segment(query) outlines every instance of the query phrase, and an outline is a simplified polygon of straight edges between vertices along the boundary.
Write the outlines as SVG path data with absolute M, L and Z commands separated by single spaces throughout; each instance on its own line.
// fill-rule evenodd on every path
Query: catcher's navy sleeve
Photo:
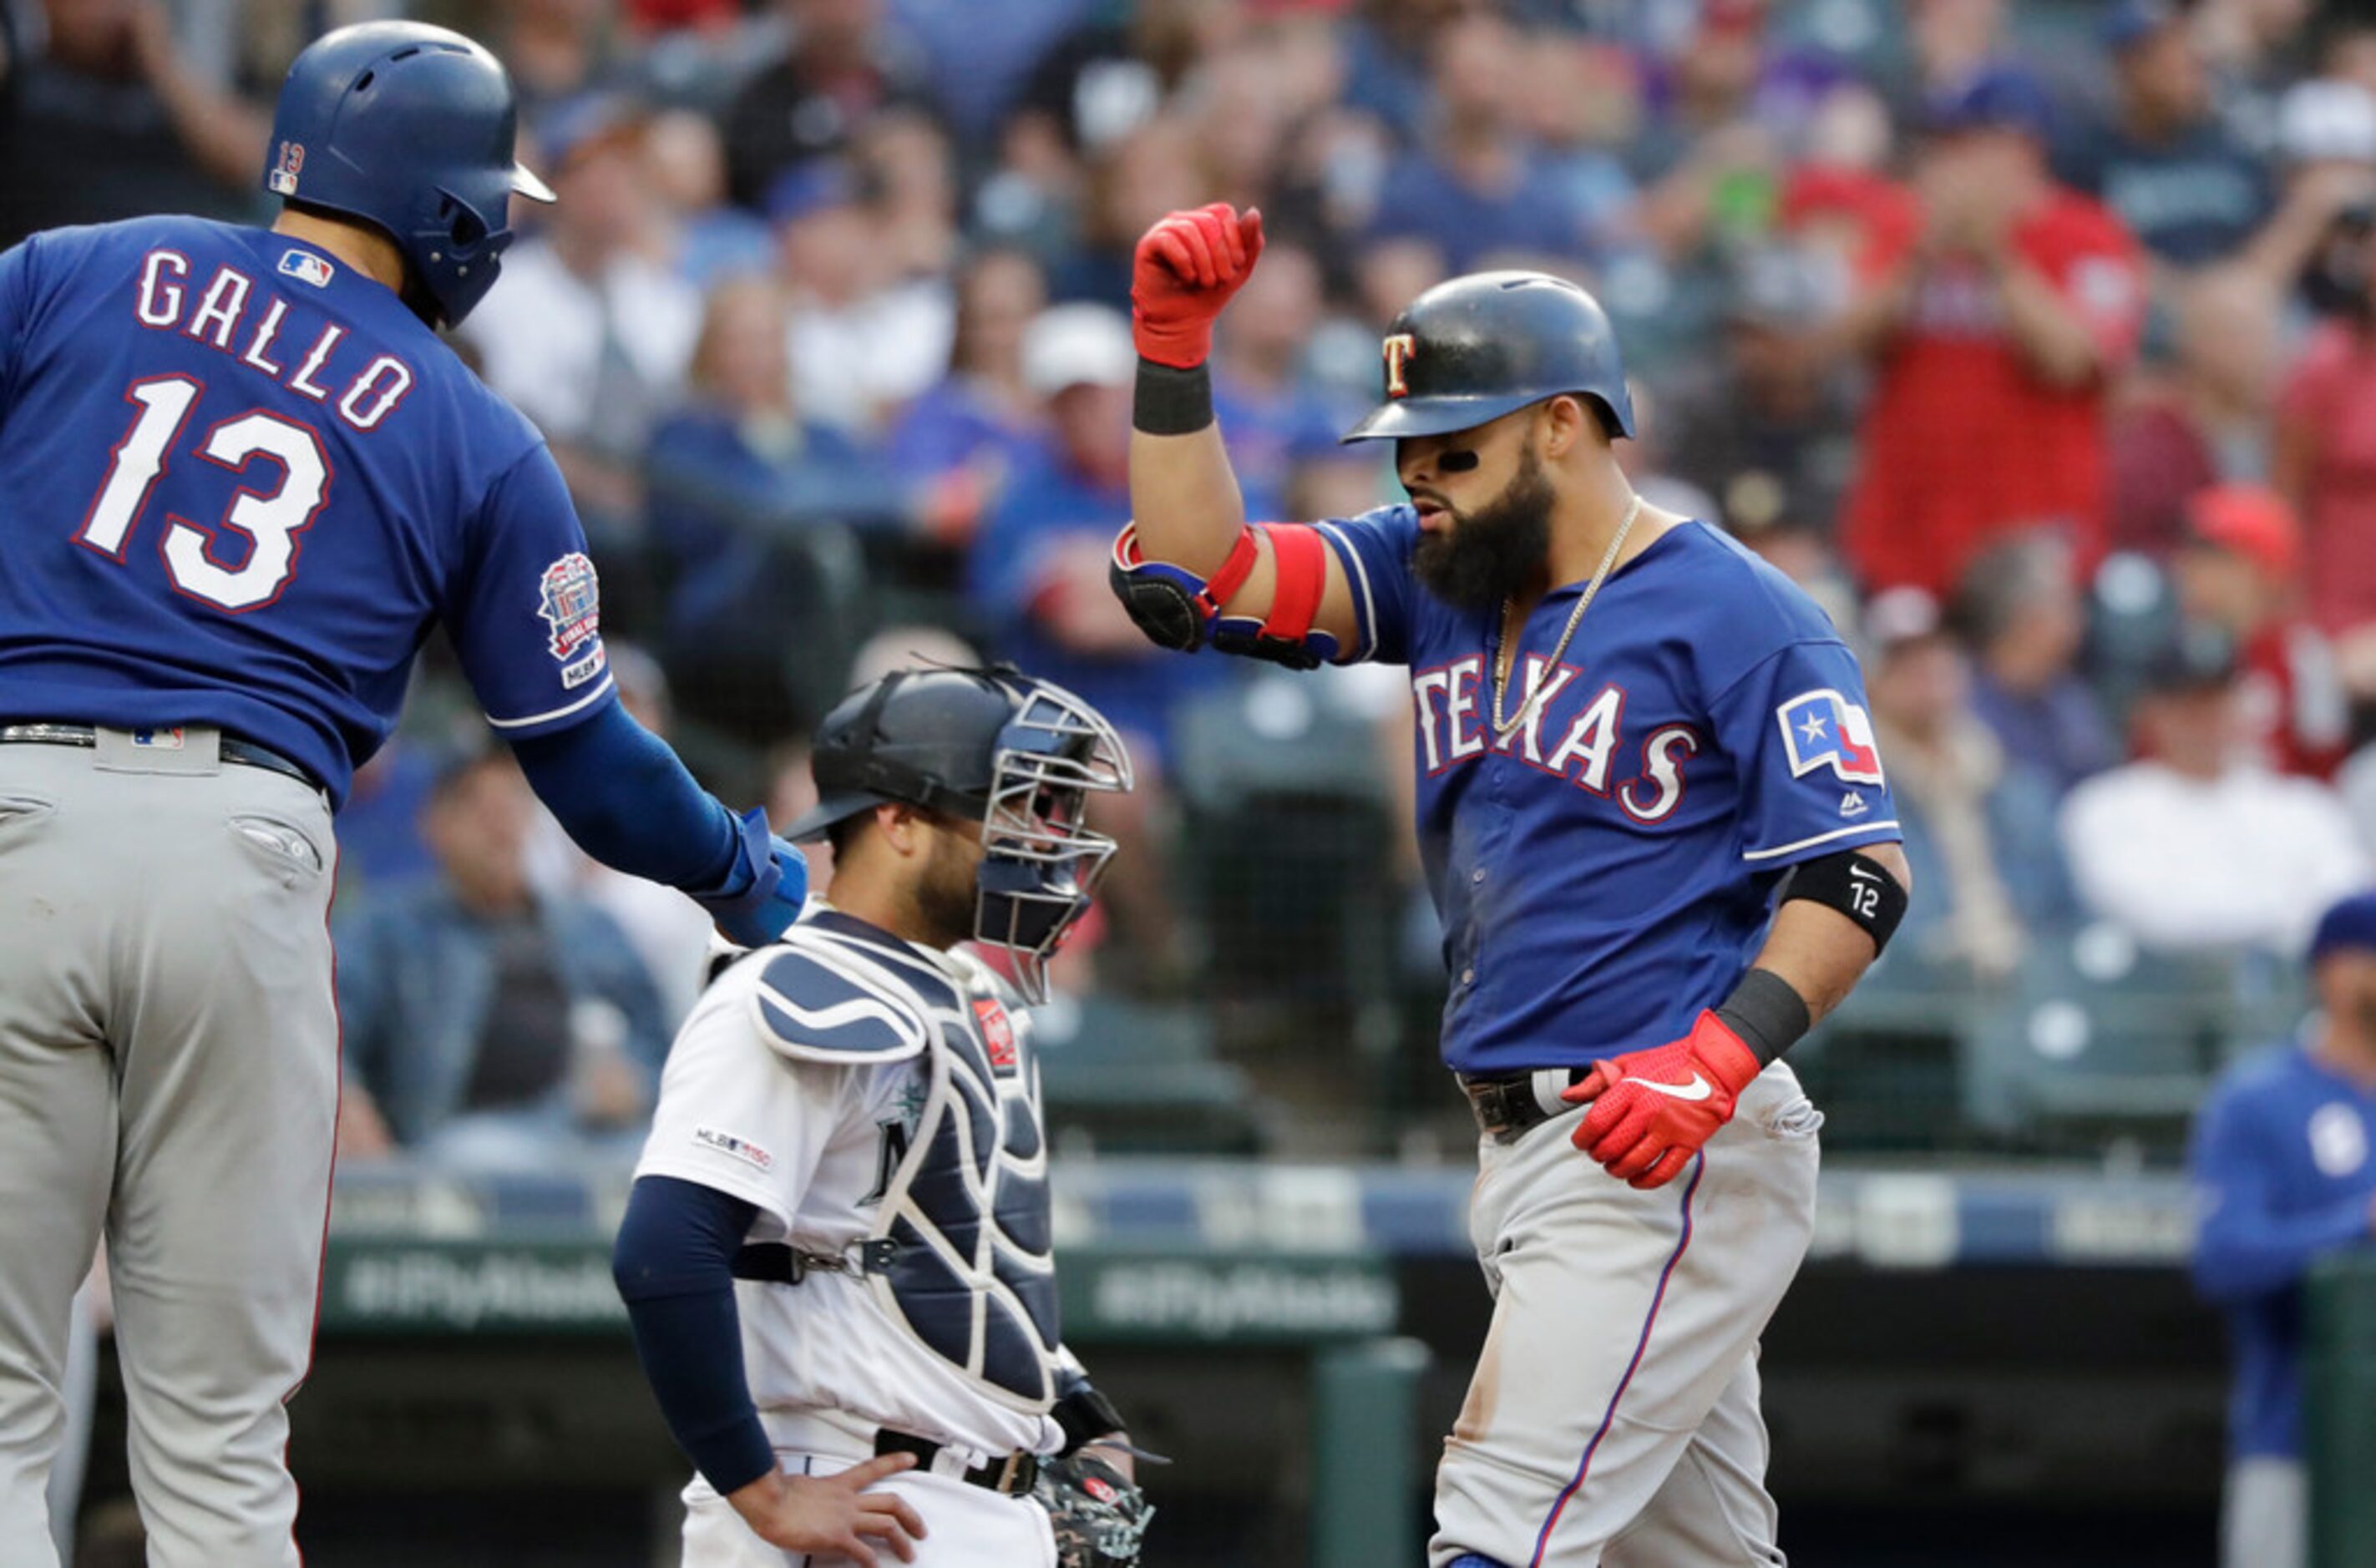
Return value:
M 733 814 L 699 786 L 671 749 L 616 705 L 569 729 L 512 742 L 533 790 L 577 844 L 598 861 L 624 873 L 703 895 L 736 891 L 736 883 L 746 886 L 754 868 L 741 865 L 741 837 Z
M 627 1309 L 639 1360 L 672 1435 L 697 1470 L 722 1495 L 737 1491 L 775 1468 L 774 1452 L 748 1392 L 731 1260 L 759 1211 L 754 1205 L 710 1187 L 669 1177 L 647 1176 L 636 1181 L 614 1248 L 612 1275 Z

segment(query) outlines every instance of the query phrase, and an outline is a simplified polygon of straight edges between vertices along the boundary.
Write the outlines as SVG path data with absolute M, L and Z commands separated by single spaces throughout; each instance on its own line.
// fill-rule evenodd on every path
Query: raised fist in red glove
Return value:
M 1172 212 L 1155 223 L 1139 241 L 1135 253 L 1132 291 L 1135 340 L 1141 357 L 1179 370 L 1194 369 L 1208 358 L 1213 321 L 1251 274 L 1265 244 L 1259 210 L 1249 209 L 1241 216 L 1227 203 L 1216 203 L 1192 210 Z
M 1689 1036 L 1665 1045 L 1601 1060 L 1582 1081 L 1562 1092 L 1563 1100 L 1590 1105 L 1570 1141 L 1617 1177 L 1644 1191 L 1670 1182 L 1733 1113 L 1739 1094 L 1761 1073 L 1763 1063 L 1736 1033 L 1711 1010 L 1701 1011 Z

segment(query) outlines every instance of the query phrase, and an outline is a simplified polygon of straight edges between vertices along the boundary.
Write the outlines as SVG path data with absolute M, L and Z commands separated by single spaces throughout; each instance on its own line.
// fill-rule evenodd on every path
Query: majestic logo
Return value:
M 975 998 L 972 1004 L 992 1068 L 1003 1073 L 1015 1071 L 1020 1063 L 1011 1020 L 999 1002 L 987 998 Z
M 1864 814 L 1870 810 L 1870 803 L 1860 791 L 1849 790 L 1843 793 L 1839 806 L 1839 814 L 1843 819 L 1852 820 Z
M 1836 777 L 1848 783 L 1881 786 L 1883 777 L 1869 716 L 1863 708 L 1832 689 L 1819 689 L 1792 698 L 1779 707 L 1776 716 L 1785 739 L 1793 777 L 1802 777 L 1820 766 L 1828 766 Z
M 302 142 L 283 141 L 279 145 L 276 164 L 267 177 L 267 186 L 274 194 L 284 196 L 292 196 L 297 194 L 299 176 L 304 159 L 304 149 Z
M 599 589 L 595 567 L 583 552 L 572 552 L 549 564 L 540 581 L 541 604 L 539 612 L 550 626 L 549 650 L 554 659 L 567 663 L 599 638 Z
M 317 288 L 327 287 L 335 271 L 332 265 L 322 257 L 304 251 L 292 249 L 282 255 L 276 268 L 280 275 L 296 279 Z
M 762 1171 L 772 1170 L 773 1158 L 767 1151 L 746 1139 L 707 1126 L 697 1127 L 694 1136 L 698 1146 L 740 1160 Z
M 1401 398 L 1409 395 L 1405 374 L 1405 365 L 1416 355 L 1417 346 L 1414 334 L 1399 333 L 1384 337 L 1382 346 L 1386 374 L 1385 390 L 1389 398 Z

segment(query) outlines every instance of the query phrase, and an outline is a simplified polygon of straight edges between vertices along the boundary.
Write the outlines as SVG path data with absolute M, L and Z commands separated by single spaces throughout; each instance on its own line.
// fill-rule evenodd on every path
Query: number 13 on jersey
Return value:
M 258 457 L 279 464 L 281 481 L 267 491 L 242 485 L 212 530 L 171 516 L 160 548 L 163 562 L 178 591 L 232 612 L 244 612 L 276 601 L 293 572 L 303 535 L 326 501 L 331 469 L 315 431 L 259 408 L 215 423 L 196 444 L 198 457 L 238 476 Z M 80 543 L 121 563 L 157 479 L 163 474 L 204 386 L 194 376 L 169 374 L 135 382 L 125 396 L 139 410 L 113 453 L 109 470 L 76 537 Z M 225 525 L 247 536 L 250 545 L 244 564 L 227 564 L 215 554 L 219 529 Z

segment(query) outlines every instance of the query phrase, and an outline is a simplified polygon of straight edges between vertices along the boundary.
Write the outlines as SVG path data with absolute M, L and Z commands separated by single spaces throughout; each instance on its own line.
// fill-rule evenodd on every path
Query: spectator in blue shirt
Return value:
M 1336 439 L 1360 416 L 1358 411 L 1333 407 L 1304 377 L 1304 353 L 1325 306 L 1319 268 L 1310 251 L 1274 241 L 1220 325 L 1213 363 L 1216 414 L 1224 430 L 1249 517 L 1263 519 L 1311 515 L 1295 508 L 1298 474 L 1316 465 L 1348 465 L 1372 475 L 1379 466 L 1374 453 Z
M 2115 67 L 2116 98 L 2110 116 L 2085 127 L 2063 149 L 2059 160 L 2064 180 L 2109 206 L 2155 257 L 2181 268 L 2200 266 L 2242 251 L 2271 213 L 2273 195 L 2266 172 L 2215 110 L 2210 73 L 2186 12 L 2172 0 L 2121 0 L 2107 11 L 2100 31 Z
M 1420 237 L 1437 245 L 1455 274 L 1497 264 L 1552 266 L 1583 258 L 1586 223 L 1568 185 L 1554 177 L 1516 125 L 1517 40 L 1508 24 L 1489 14 L 1474 14 L 1443 27 L 1436 44 L 1434 122 L 1427 147 L 1401 157 L 1389 168 L 1372 223 L 1372 239 Z
M 1112 540 L 1131 514 L 1126 475 L 1132 395 L 1138 362 L 1129 327 L 1119 314 L 1101 305 L 1074 303 L 1047 310 L 1027 330 L 1021 352 L 1026 383 L 1049 402 L 1051 433 L 1025 448 L 971 546 L 968 588 L 980 624 L 989 630 L 994 655 L 1076 693 L 1109 717 L 1128 741 L 1138 780 L 1132 792 L 1099 799 L 1098 826 L 1123 846 L 1100 890 L 1144 983 L 1158 990 L 1178 979 L 1180 963 L 1160 824 L 1168 809 L 1161 782 L 1171 719 L 1185 697 L 1230 679 L 1227 661 L 1210 655 L 1184 659 L 1157 648 L 1133 624 L 1108 586 Z
M 885 438 L 884 457 L 893 471 L 923 480 L 971 469 L 987 488 L 1004 472 L 1013 447 L 1035 437 L 1044 421 L 1040 400 L 1023 382 L 1020 345 L 1025 328 L 1046 304 L 1046 286 L 1039 264 L 1023 251 L 995 246 L 978 252 L 966 262 L 956 278 L 956 315 L 948 374 L 909 406 Z
M 2122 748 L 2097 698 L 2075 668 L 2086 633 L 2086 609 L 2066 544 L 2046 534 L 2031 534 L 1997 545 L 1974 562 L 1959 588 L 1955 611 L 1975 653 L 1972 707 L 2014 760 L 2026 765 L 2049 783 L 2056 796 L 2121 760 Z
M 2376 1125 L 2376 893 L 2361 893 L 2339 901 L 2321 919 L 2309 955 L 2320 1012 L 2300 1040 L 2241 1062 L 2216 1085 L 2199 1115 L 2190 1158 L 2201 1218 L 2192 1264 L 2197 1289 L 2227 1313 L 2237 1358 L 2229 1408 L 2229 1466 L 2222 1529 L 2224 1568 L 2300 1568 L 2306 1560 L 2306 1493 L 2301 1419 L 2302 1284 L 2312 1265 L 2330 1253 L 2368 1245 L 2376 1224 L 2376 1163 L 2370 1160 L 2370 1128 Z
M 507 752 L 493 748 L 453 760 L 439 776 L 422 816 L 422 832 L 440 865 L 437 877 L 373 901 L 338 932 L 338 993 L 347 1074 L 340 1107 L 340 1157 L 373 1157 L 401 1147 L 429 1161 L 482 1170 L 546 1170 L 581 1151 L 633 1148 L 652 1099 L 669 1036 L 649 972 L 611 918 L 578 899 L 535 895 L 525 870 L 534 800 Z

